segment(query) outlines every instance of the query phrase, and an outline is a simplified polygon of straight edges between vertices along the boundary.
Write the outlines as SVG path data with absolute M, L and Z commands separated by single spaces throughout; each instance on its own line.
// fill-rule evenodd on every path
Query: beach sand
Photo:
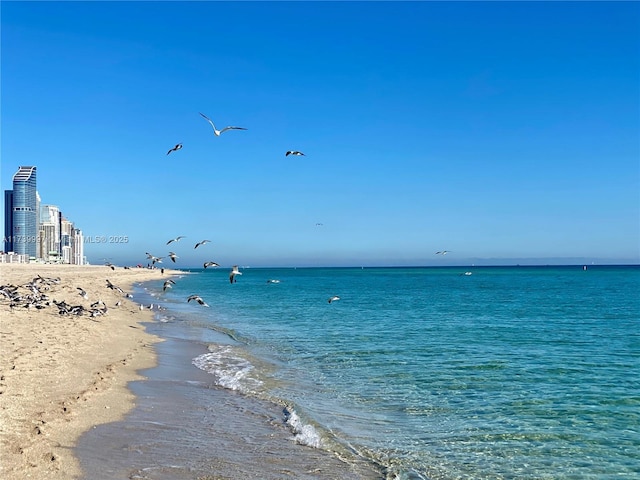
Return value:
M 23 287 L 39 276 L 48 279 L 59 279 L 59 283 L 38 281 L 38 288 L 48 297 L 49 305 L 42 308 L 25 308 L 26 301 L 21 301 L 11 308 L 9 298 L 0 295 L 0 479 L 64 479 L 79 478 L 82 474 L 79 462 L 74 455 L 73 448 L 80 435 L 94 426 L 119 420 L 134 407 L 135 396 L 127 389 L 128 382 L 141 378 L 137 371 L 155 366 L 156 356 L 153 346 L 160 339 L 147 333 L 140 323 L 153 320 L 152 310 L 140 310 L 138 304 L 114 289 L 107 288 L 107 279 L 128 293 L 136 283 L 170 276 L 172 272 L 139 268 L 125 269 L 121 267 L 57 265 L 27 264 L 0 264 L 0 285 L 18 285 L 20 293 L 31 294 L 30 288 Z M 101 299 L 108 308 L 107 314 L 92 317 L 86 309 L 83 315 L 61 314 L 53 300 L 90 309 L 92 303 Z M 77 287 L 83 288 L 89 297 L 84 300 Z

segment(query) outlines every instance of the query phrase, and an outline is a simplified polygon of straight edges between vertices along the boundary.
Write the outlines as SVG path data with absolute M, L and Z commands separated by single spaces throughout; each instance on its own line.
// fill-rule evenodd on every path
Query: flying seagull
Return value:
M 173 242 L 177 242 L 181 239 L 186 237 L 183 236 L 179 236 L 175 238 L 170 240 L 165 244 L 168 245 Z
M 166 291 L 167 288 L 172 288 L 172 284 L 175 284 L 175 281 L 168 279 L 163 284 L 163 291 Z
M 86 291 L 80 287 L 77 287 L 77 290 L 79 290 L 79 295 L 83 297 L 84 299 L 88 299 L 88 296 Z
M 211 266 L 215 267 L 219 267 L 220 265 L 218 263 L 211 261 L 209 261 L 204 263 L 204 267 L 206 270 L 206 268 Z
M 213 128 L 215 136 L 220 136 L 220 134 L 228 130 L 247 130 L 246 128 L 234 126 L 228 126 L 224 128 L 221 130 L 217 130 L 212 120 L 202 113 L 199 112 L 201 116 L 207 120 Z
M 292 155 L 299 156 L 305 156 L 305 154 L 299 151 L 287 151 L 285 155 L 286 156 Z
M 209 307 L 209 305 L 205 303 L 203 299 L 200 296 L 196 295 L 192 295 L 188 297 L 187 301 L 189 302 L 192 300 L 196 301 L 201 305 L 207 307 Z
M 333 296 L 328 299 L 328 303 L 332 303 L 332 302 L 340 300 L 340 297 L 338 296 Z
M 176 151 L 181 149 L 183 145 L 181 144 L 183 143 L 178 143 L 180 144 L 177 144 L 167 152 L 167 154 L 168 156 L 171 152 Z
M 180 258 L 173 252 L 169 252 L 169 255 L 168 255 L 175 264 L 175 259 L 178 258 Z
M 440 251 L 436 252 L 436 255 L 440 254 L 443 255 L 447 255 L 445 254 L 450 253 L 450 251 L 444 250 L 442 251 Z
M 230 283 L 236 283 L 236 275 L 242 275 L 242 271 L 241 273 L 238 269 L 238 265 L 234 265 L 231 270 L 229 280 L 230 278 Z
M 148 252 L 146 252 L 147 258 L 148 259 L 152 261 L 152 265 L 155 265 L 155 263 L 162 263 L 162 258 L 165 258 L 163 257 L 157 257 L 153 255 Z
M 210 240 L 202 240 L 202 241 L 197 243 L 194 247 L 194 249 L 198 248 L 199 246 L 210 242 Z

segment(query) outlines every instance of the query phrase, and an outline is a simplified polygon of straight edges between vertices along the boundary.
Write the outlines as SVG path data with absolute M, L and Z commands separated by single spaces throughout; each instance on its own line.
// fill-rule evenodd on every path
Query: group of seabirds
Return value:
M 242 275 L 238 265 L 233 265 L 229 274 L 229 280 L 231 284 L 236 283 L 238 279 L 235 277 Z M 203 306 L 208 307 L 210 306 L 198 295 L 190 295 L 187 299 L 187 303 L 194 301 Z M 159 257 L 145 251 L 148 260 L 150 260 L 153 267 L 158 263 L 162 263 L 162 260 L 166 257 Z M 177 283 L 172 279 L 167 279 L 163 284 L 163 292 L 175 285 Z M 211 261 L 205 261 L 202 268 L 206 269 L 210 267 L 217 267 L 221 266 L 217 262 Z M 169 245 L 174 242 L 178 242 L 182 239 L 187 237 L 181 235 L 167 241 L 165 245 Z M 176 258 L 179 258 L 175 252 L 171 251 L 167 255 L 171 260 L 172 262 L 176 263 Z M 195 244 L 194 249 L 211 242 L 210 240 L 205 239 Z M 266 282 L 269 283 L 279 283 L 280 281 L 276 279 L 271 279 Z
M 199 113 L 211 126 L 213 130 L 214 136 L 218 137 L 226 131 L 233 130 L 247 130 L 247 128 L 235 126 L 228 126 L 218 130 L 212 120 L 203 113 L 199 112 Z M 285 152 L 285 156 L 293 155 L 296 156 L 304 156 L 304 153 L 296 150 L 289 150 Z M 177 151 L 183 148 L 183 144 L 178 142 L 175 146 L 168 150 L 167 155 Z
M 40 310 L 53 307 L 57 308 L 60 315 L 88 316 L 93 318 L 108 314 L 108 308 L 105 302 L 100 299 L 92 303 L 87 307 L 81 304 L 64 300 L 58 301 L 53 297 L 62 287 L 60 278 L 44 277 L 38 275 L 29 282 L 21 285 L 0 285 L 0 298 L 9 302 L 11 312 L 17 307 Z M 106 288 L 110 289 L 127 298 L 132 298 L 133 296 L 106 279 Z M 76 287 L 78 296 L 86 300 L 90 299 L 87 293 L 82 287 Z M 117 307 L 122 304 L 119 299 L 113 306 Z
M 30 308 L 42 309 L 53 305 L 57 307 L 60 315 L 87 315 L 94 317 L 105 315 L 108 311 L 106 304 L 101 300 L 92 303 L 89 308 L 79 304 L 74 305 L 63 301 L 59 302 L 50 298 L 46 292 L 56 285 L 60 285 L 60 278 L 48 278 L 38 275 L 29 283 L 21 286 L 9 285 L 0 285 L 0 298 L 5 297 L 9 302 L 11 310 L 19 306 Z M 244 127 L 232 126 L 227 126 L 219 130 L 215 127 L 214 122 L 204 114 L 199 112 L 202 117 L 210 124 L 216 137 L 227 131 L 234 130 L 248 130 Z M 237 264 L 233 265 L 229 275 L 230 284 L 237 283 L 237 276 L 242 275 Z M 128 298 L 132 298 L 131 294 L 126 293 L 123 289 L 113 284 L 107 279 L 106 287 Z M 193 301 L 205 307 L 210 306 L 198 295 L 191 295 L 187 298 L 187 302 Z M 147 259 L 151 261 L 152 266 L 162 262 L 163 257 L 158 257 L 146 251 Z M 306 156 L 303 152 L 296 150 L 289 150 L 285 152 L 285 156 Z M 175 280 L 169 279 L 163 283 L 163 292 L 175 285 Z M 179 143 L 167 151 L 167 155 L 182 149 L 184 144 Z M 211 267 L 219 267 L 220 265 L 213 261 L 207 261 L 202 264 L 204 269 Z M 86 300 L 88 296 L 87 292 L 81 287 L 77 287 L 79 296 Z M 166 246 L 187 237 L 181 235 L 167 241 Z M 175 252 L 170 251 L 167 256 L 175 263 L 178 257 Z M 195 244 L 194 249 L 211 242 L 206 239 Z M 329 304 L 339 300 L 340 296 L 334 295 L 327 300 Z M 270 279 L 266 282 L 274 285 L 281 282 L 276 279 Z M 437 255 L 446 255 L 450 251 L 445 250 L 436 252 Z M 108 261 L 105 265 L 113 270 L 117 267 Z M 28 290 L 21 293 L 20 288 Z M 117 301 L 116 306 L 120 305 L 121 301 Z M 321 226 L 322 222 L 315 225 Z M 140 304 L 140 309 L 145 308 Z M 149 308 L 153 308 L 152 304 Z
M 238 265 L 233 265 L 229 274 L 229 281 L 232 285 L 237 282 L 237 277 L 242 275 Z M 203 306 L 208 307 L 210 306 L 198 295 L 193 294 L 186 299 L 188 303 L 193 301 Z M 157 263 L 162 263 L 162 261 L 165 257 L 159 257 L 145 251 L 148 260 L 151 260 L 151 265 L 155 267 Z M 176 283 L 173 279 L 166 279 L 163 284 L 163 292 L 173 287 Z M 207 261 L 203 263 L 203 268 L 206 269 L 209 267 L 217 267 L 221 266 L 217 262 L 211 261 Z M 167 241 L 165 245 L 169 245 L 174 242 L 178 242 L 182 239 L 187 237 L 181 235 Z M 175 252 L 170 251 L 167 256 L 175 263 L 178 257 Z M 335 295 L 328 298 L 328 303 L 332 303 L 341 299 L 339 296 Z M 196 249 L 202 245 L 210 242 L 210 240 L 203 240 L 195 244 L 194 249 Z M 268 279 L 267 284 L 276 284 L 280 283 L 280 280 L 276 279 Z

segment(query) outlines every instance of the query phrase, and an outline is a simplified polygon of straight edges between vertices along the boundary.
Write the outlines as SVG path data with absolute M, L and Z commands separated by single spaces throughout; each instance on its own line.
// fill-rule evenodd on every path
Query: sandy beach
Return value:
M 0 264 L 0 285 L 19 287 L 14 291 L 24 298 L 12 302 L 4 293 L 0 298 L 0 478 L 63 479 L 80 478 L 81 469 L 72 449 L 80 435 L 97 425 L 118 420 L 133 407 L 135 398 L 127 388 L 127 383 L 140 378 L 138 370 L 154 366 L 156 358 L 152 344 L 159 342 L 158 338 L 145 332 L 140 323 L 153 320 L 152 310 L 141 310 L 135 299 L 125 296 L 137 282 L 167 278 L 174 272 L 137 268 L 125 269 L 121 267 L 57 265 L 27 264 Z M 86 299 L 82 296 L 78 286 L 86 291 Z M 28 300 L 40 296 L 40 302 Z M 115 288 L 108 288 L 108 279 Z

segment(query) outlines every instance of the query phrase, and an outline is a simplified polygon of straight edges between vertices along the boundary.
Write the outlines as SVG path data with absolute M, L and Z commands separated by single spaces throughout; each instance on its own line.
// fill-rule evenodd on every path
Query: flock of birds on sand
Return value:
M 26 284 L 18 285 L 9 284 L 0 286 L 0 297 L 7 300 L 11 311 L 18 307 L 40 310 L 56 306 L 60 315 L 88 316 L 93 319 L 108 314 L 108 308 L 105 302 L 101 299 L 91 303 L 89 307 L 74 302 L 58 301 L 52 296 L 62 290 L 72 288 L 61 284 L 60 277 L 44 277 L 39 274 Z M 123 297 L 133 298 L 132 294 L 126 292 L 106 279 L 106 288 L 110 289 Z M 86 300 L 90 298 L 83 287 L 76 287 L 78 296 Z M 114 306 L 119 307 L 122 301 L 118 300 Z

